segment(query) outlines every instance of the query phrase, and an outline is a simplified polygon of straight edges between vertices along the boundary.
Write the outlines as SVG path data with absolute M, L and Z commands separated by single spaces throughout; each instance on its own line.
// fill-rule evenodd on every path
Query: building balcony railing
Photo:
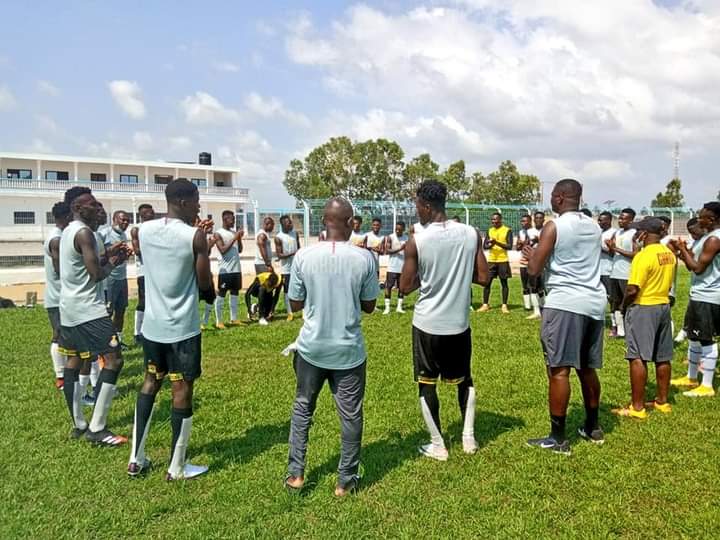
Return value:
M 137 194 L 149 193 L 160 194 L 166 189 L 164 184 L 147 183 L 95 182 L 84 180 L 54 180 L 34 179 L 0 178 L 0 191 L 54 191 L 63 192 L 73 186 L 85 186 L 97 192 Z M 248 200 L 249 192 L 247 188 L 212 186 L 205 186 L 199 185 L 198 189 L 201 195 L 204 194 L 237 198 Z

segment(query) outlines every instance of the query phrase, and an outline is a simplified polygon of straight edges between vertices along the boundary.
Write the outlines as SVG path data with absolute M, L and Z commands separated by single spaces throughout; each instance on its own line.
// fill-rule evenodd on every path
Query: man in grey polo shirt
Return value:
M 122 334 L 124 326 L 124 317 L 128 304 L 127 261 L 115 267 L 107 278 L 107 282 L 108 305 L 111 318 L 121 344 L 123 343 L 123 339 Z M 129 223 L 129 216 L 125 211 L 120 210 L 113 212 L 112 225 L 104 238 L 106 247 L 117 244 L 118 242 L 127 243 L 129 239 L 126 233 Z
M 556 453 L 570 455 L 570 447 L 565 435 L 565 423 L 570 394 L 570 369 L 574 368 L 580 380 L 586 412 L 585 425 L 578 430 L 581 437 L 597 444 L 604 443 L 604 435 L 598 423 L 600 384 L 596 370 L 602 367 L 603 336 L 603 324 L 606 305 L 606 293 L 600 279 L 601 230 L 593 221 L 579 210 L 583 187 L 575 179 L 564 179 L 556 183 L 551 195 L 552 210 L 560 216 L 544 226 L 537 248 L 525 246 L 522 253 L 528 258 L 528 272 L 531 277 L 540 275 L 545 268 L 547 295 L 542 317 L 541 338 L 549 380 L 549 400 L 552 431 L 548 437 L 528 440 L 528 445 L 550 450 Z
M 348 243 L 351 231 L 352 207 L 344 198 L 332 198 L 326 203 L 323 220 L 327 230 L 326 240 L 300 250 L 296 253 L 291 272 L 289 296 L 293 311 L 305 310 L 304 323 L 297 340 L 294 367 L 297 379 L 296 396 L 292 413 L 289 441 L 288 471 L 285 483 L 288 489 L 298 490 L 303 487 L 308 434 L 319 393 L 327 379 L 340 418 L 342 444 L 335 495 L 341 497 L 355 490 L 359 482 L 360 451 L 363 426 L 363 403 L 365 386 L 366 350 L 360 326 L 361 312 L 370 313 L 374 311 L 379 289 L 373 257 L 369 252 Z

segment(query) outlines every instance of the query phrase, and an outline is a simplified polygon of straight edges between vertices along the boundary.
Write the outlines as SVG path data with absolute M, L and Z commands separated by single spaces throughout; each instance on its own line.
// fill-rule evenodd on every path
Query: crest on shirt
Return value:
M 109 346 L 114 348 L 118 347 L 119 343 L 119 342 L 116 335 L 114 333 L 109 343 Z

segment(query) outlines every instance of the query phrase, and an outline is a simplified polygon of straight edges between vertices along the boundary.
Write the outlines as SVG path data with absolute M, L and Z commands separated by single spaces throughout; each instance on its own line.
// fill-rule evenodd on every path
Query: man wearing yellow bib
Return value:
M 484 287 L 483 296 L 483 303 L 477 312 L 486 312 L 490 310 L 489 301 L 492 282 L 497 276 L 500 280 L 501 284 L 502 302 L 501 311 L 504 313 L 510 313 L 507 304 L 509 295 L 508 280 L 511 276 L 511 270 L 507 251 L 512 248 L 513 242 L 512 230 L 507 226 L 502 223 L 502 215 L 499 213 L 494 213 L 491 218 L 491 226 L 484 241 L 484 249 L 489 250 L 488 262 L 489 264 L 489 283 Z

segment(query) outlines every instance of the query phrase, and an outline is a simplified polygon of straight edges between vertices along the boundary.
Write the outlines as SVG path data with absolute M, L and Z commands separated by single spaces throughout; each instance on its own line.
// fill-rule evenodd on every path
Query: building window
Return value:
M 35 225 L 35 212 L 19 211 L 14 213 L 14 224 L 19 225 Z
M 91 173 L 90 176 L 90 181 L 93 182 L 105 182 L 107 181 L 107 177 L 105 173 Z
M 215 184 L 218 187 L 224 187 L 225 185 L 224 181 L 216 181 Z
M 46 224 L 51 225 L 51 224 L 55 224 L 55 220 L 53 215 L 52 212 L 46 212 Z
M 192 178 L 191 181 L 194 184 L 198 187 L 206 187 L 207 185 L 207 180 L 199 178 Z
M 156 175 L 158 174 L 154 175 L 155 184 L 161 184 L 165 185 L 168 184 L 173 181 L 173 176 L 171 175 Z
M 31 179 L 33 178 L 31 170 L 21 169 L 7 169 L 7 178 L 24 179 Z
M 69 181 L 69 175 L 67 171 L 51 171 L 49 170 L 45 172 L 45 179 L 53 181 L 57 180 L 58 181 Z
M 122 183 L 138 184 L 138 176 L 136 175 L 122 174 L 119 177 L 119 182 Z

